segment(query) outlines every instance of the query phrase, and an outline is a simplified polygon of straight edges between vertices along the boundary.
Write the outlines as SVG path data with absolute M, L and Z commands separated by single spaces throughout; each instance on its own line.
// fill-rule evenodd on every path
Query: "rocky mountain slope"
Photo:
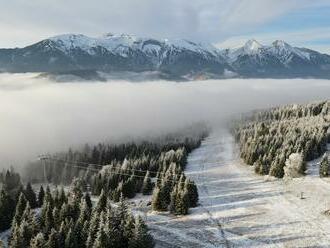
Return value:
M 228 63 L 241 75 L 249 77 L 282 77 L 286 78 L 295 77 L 313 77 L 328 78 L 330 75 L 330 56 L 308 49 L 294 47 L 281 40 L 274 41 L 270 46 L 264 46 L 254 40 L 250 40 L 242 48 L 224 50 L 222 53 Z
M 114 35 L 110 34 L 97 38 L 93 38 L 79 34 L 67 34 L 49 38 L 24 48 L 0 49 L 0 72 L 41 72 L 55 74 L 74 74 L 75 76 L 80 74 L 84 77 L 88 74 L 93 75 L 97 72 L 116 74 L 123 72 L 145 73 L 150 71 L 154 78 L 156 72 L 158 77 L 169 79 L 223 78 L 230 77 L 261 77 L 280 78 L 303 77 L 330 78 L 330 56 L 309 49 L 293 47 L 283 41 L 275 41 L 271 46 L 264 46 L 254 40 L 250 40 L 242 48 L 220 50 L 212 45 L 192 42 L 187 40 L 170 40 L 166 39 L 160 40 L 149 38 L 140 38 L 128 35 Z

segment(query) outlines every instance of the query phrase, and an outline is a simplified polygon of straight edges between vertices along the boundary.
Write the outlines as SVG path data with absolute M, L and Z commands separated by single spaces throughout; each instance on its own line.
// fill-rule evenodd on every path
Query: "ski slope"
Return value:
M 188 216 L 175 217 L 167 213 L 156 213 L 150 211 L 150 207 L 145 204 L 149 197 L 135 199 L 134 210 L 144 216 L 157 242 L 157 247 L 276 247 L 330 247 L 330 218 L 322 213 L 330 207 L 330 183 L 327 179 L 320 179 L 317 174 L 317 160 L 309 164 L 308 175 L 302 178 L 287 180 L 281 180 L 255 175 L 251 167 L 241 164 L 235 155 L 235 147 L 232 136 L 227 131 L 220 131 L 214 133 L 203 141 L 201 147 L 193 151 L 188 158 L 188 164 L 185 173 L 194 180 L 198 185 L 200 200 L 200 206 L 193 208 Z M 300 198 L 303 191 L 303 199 Z

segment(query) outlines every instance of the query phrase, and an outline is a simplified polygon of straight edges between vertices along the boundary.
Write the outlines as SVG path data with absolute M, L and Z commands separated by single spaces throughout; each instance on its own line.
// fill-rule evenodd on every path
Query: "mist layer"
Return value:
M 34 159 L 40 154 L 64 150 L 70 147 L 87 143 L 106 142 L 118 142 L 123 139 L 131 139 L 171 132 L 197 121 L 205 121 L 215 128 L 221 127 L 225 121 L 234 115 L 252 110 L 290 103 L 303 103 L 312 101 L 329 99 L 330 81 L 326 80 L 302 79 L 289 80 L 239 79 L 226 80 L 198 81 L 187 83 L 179 83 L 160 81 L 140 83 L 133 83 L 121 81 L 103 82 L 93 82 L 55 83 L 42 79 L 37 79 L 34 74 L 0 74 L 0 166 L 5 167 L 12 164 L 20 164 L 24 161 Z

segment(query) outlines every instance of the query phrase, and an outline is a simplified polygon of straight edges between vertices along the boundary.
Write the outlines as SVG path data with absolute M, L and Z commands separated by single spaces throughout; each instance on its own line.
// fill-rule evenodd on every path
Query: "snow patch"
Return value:
M 124 57 L 128 57 L 128 51 L 132 50 L 158 54 L 161 48 L 168 49 L 188 50 L 194 52 L 206 55 L 210 54 L 216 57 L 218 50 L 210 44 L 195 43 L 184 39 L 172 39 L 174 40 L 165 39 L 156 41 L 159 45 L 153 44 L 154 39 L 148 38 L 139 38 L 135 36 L 126 34 L 116 35 L 110 33 L 97 38 L 90 37 L 80 34 L 68 34 L 51 37 L 49 40 L 55 42 L 57 48 L 63 52 L 68 54 L 72 49 L 80 49 L 90 54 L 93 54 L 93 50 L 98 47 L 101 47 L 113 53 Z

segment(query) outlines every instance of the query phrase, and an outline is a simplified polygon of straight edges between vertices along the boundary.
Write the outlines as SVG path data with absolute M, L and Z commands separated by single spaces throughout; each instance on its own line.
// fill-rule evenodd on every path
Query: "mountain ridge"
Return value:
M 270 45 L 266 46 L 253 39 L 246 42 L 244 46 L 233 49 L 219 49 L 211 44 L 194 42 L 184 39 L 165 39 L 143 38 L 126 34 L 118 35 L 109 34 L 96 38 L 90 37 L 80 34 L 65 34 L 48 38 L 22 48 L 0 49 L 0 72 L 35 72 L 65 74 L 71 71 L 98 71 L 106 73 L 131 72 L 137 73 L 144 72 L 158 72 L 166 78 L 179 80 L 184 79 L 190 80 L 204 78 L 222 78 L 235 77 L 258 78 L 284 78 L 303 77 L 330 78 L 330 56 L 307 48 L 300 48 L 292 46 L 281 40 L 276 40 Z

